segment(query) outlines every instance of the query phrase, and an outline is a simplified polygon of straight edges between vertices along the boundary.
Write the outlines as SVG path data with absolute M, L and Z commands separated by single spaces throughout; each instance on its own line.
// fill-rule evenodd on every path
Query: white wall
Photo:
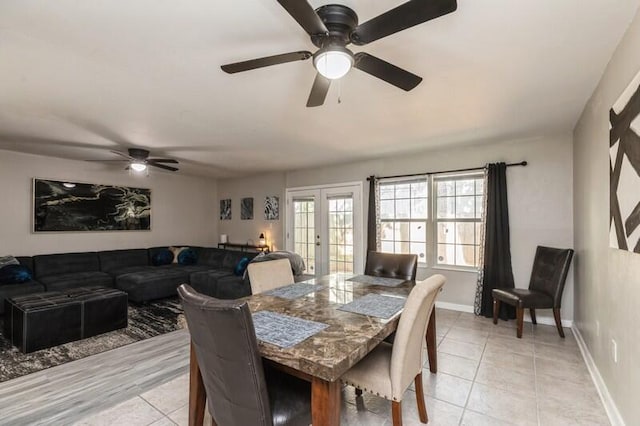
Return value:
M 216 201 L 217 197 L 216 180 L 151 171 L 150 177 L 130 176 L 125 170 L 115 170 L 100 164 L 32 155 L 0 150 L 0 255 L 30 255 L 50 253 L 80 251 L 95 251 L 109 249 L 141 248 L 159 245 L 179 244 L 212 245 L 217 239 Z M 33 177 L 60 180 L 150 188 L 152 199 L 152 231 L 69 232 L 45 234 L 32 232 L 32 181 Z
M 264 233 L 268 243 L 272 250 L 284 249 L 283 238 L 283 230 L 285 198 L 285 172 L 279 172 L 234 179 L 218 180 L 218 199 L 232 199 L 232 220 L 219 220 L 219 234 L 227 234 L 230 243 L 246 243 L 252 241 L 257 244 L 260 233 Z M 264 220 L 264 206 L 265 196 L 279 196 L 280 204 L 280 220 Z M 254 220 L 241 220 L 240 209 L 241 198 L 254 197 Z M 219 202 L 216 209 L 219 219 Z
M 576 324 L 585 342 L 599 372 L 623 419 L 629 425 L 636 425 L 640 420 L 640 405 L 637 398 L 640 393 L 640 293 L 640 254 L 609 248 L 609 110 L 622 92 L 640 70 L 640 13 L 635 18 L 612 58 L 599 85 L 587 105 L 574 131 L 574 184 L 575 204 L 574 208 L 576 261 Z M 615 364 L 612 354 L 612 338 L 617 341 L 619 362 Z M 600 334 L 595 326 L 599 321 Z
M 367 206 L 368 193 L 367 176 L 374 174 L 379 176 L 445 170 L 481 166 L 488 162 L 506 161 L 511 162 L 528 161 L 530 166 L 508 168 L 509 205 L 511 225 L 511 241 L 513 269 L 517 287 L 527 287 L 536 246 L 573 247 L 572 199 L 572 136 L 567 134 L 522 141 L 511 141 L 435 151 L 426 151 L 413 154 L 333 166 L 286 172 L 281 192 L 286 188 L 358 181 L 363 181 L 365 192 L 363 205 Z M 477 273 L 444 270 L 448 280 L 440 301 L 462 305 L 473 306 Z M 234 210 L 239 207 L 239 199 L 252 191 L 260 192 L 275 191 L 282 174 L 277 173 L 252 179 L 220 181 L 220 196 L 233 198 Z M 573 317 L 573 278 L 569 277 L 563 300 L 563 318 L 570 321 Z M 239 238 L 254 238 L 257 229 L 249 224 L 223 228 L 224 221 L 220 221 L 220 229 L 232 229 Z M 282 227 L 273 242 L 279 247 L 284 247 Z M 434 273 L 430 268 L 419 271 L 419 276 L 423 277 Z M 542 311 L 540 317 L 550 316 L 550 312 Z

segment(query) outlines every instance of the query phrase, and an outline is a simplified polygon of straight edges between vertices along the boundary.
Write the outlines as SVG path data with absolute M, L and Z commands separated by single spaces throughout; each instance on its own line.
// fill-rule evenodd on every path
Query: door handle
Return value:
M 315 242 L 317 243 L 314 245 L 319 246 L 321 245 L 320 242 Z

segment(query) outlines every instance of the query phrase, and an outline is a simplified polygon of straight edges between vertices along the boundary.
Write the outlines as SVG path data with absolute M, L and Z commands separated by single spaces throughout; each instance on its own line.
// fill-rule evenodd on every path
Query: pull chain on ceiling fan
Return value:
M 229 64 L 221 66 L 222 70 L 230 74 L 290 62 L 306 60 L 313 57 L 313 64 L 317 72 L 307 103 L 307 107 L 319 106 L 323 104 L 332 80 L 341 78 L 353 68 L 358 69 L 406 91 L 410 91 L 422 81 L 421 77 L 365 52 L 354 53 L 345 46 L 352 44 L 361 46 L 455 11 L 457 7 L 457 0 L 411 0 L 358 26 L 358 17 L 355 11 L 344 5 L 332 4 L 322 6 L 314 10 L 306 0 L 277 0 L 281 5 L 309 35 L 312 43 L 319 49 L 314 53 L 307 51 L 298 51 Z

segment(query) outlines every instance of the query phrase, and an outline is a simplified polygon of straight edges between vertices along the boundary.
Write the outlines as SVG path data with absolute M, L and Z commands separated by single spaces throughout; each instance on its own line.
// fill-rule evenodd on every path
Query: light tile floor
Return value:
M 515 335 L 515 321 L 500 321 L 498 325 L 493 325 L 490 319 L 477 317 L 471 314 L 439 309 L 437 313 L 438 354 L 439 370 L 437 374 L 431 374 L 426 366 L 423 374 L 429 425 L 543 425 L 610 425 L 606 414 L 571 331 L 565 329 L 566 339 L 561 339 L 553 326 L 525 324 L 524 338 L 518 340 Z M 188 375 L 183 375 L 132 399 L 80 421 L 77 425 L 187 425 Z M 357 398 L 352 387 L 344 387 L 342 397 L 341 424 L 353 426 L 360 425 L 374 426 L 391 424 L 391 405 L 389 401 L 367 394 Z M 403 419 L 405 425 L 420 425 L 413 386 L 405 395 L 403 402 Z

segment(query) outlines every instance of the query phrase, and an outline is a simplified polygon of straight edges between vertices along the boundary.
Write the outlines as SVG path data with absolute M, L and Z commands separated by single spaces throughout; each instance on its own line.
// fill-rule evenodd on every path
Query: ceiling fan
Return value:
M 148 158 L 150 154 L 148 150 L 137 148 L 129 148 L 127 154 L 119 151 L 112 150 L 111 152 L 124 158 L 123 159 L 111 160 L 87 160 L 87 161 L 110 162 L 129 162 L 129 164 L 125 170 L 133 170 L 137 172 L 143 172 L 150 166 L 155 167 L 174 172 L 179 170 L 178 168 L 166 165 L 165 163 L 174 164 L 178 164 L 178 161 L 174 159 L 152 158 Z
M 352 67 L 356 68 L 406 91 L 413 90 L 423 79 L 414 74 L 376 57 L 363 52 L 354 53 L 345 46 L 351 43 L 361 46 L 414 26 L 453 12 L 457 9 L 457 0 L 411 0 L 358 26 L 358 17 L 355 11 L 345 5 L 331 4 L 322 6 L 314 10 L 306 0 L 277 0 L 284 8 L 310 36 L 312 43 L 319 48 L 314 54 L 308 51 L 299 51 L 255 59 L 221 66 L 222 70 L 228 73 L 235 73 L 290 62 L 306 60 L 312 57 L 317 73 L 307 103 L 307 108 L 323 105 L 332 80 L 340 78 L 347 74 Z

